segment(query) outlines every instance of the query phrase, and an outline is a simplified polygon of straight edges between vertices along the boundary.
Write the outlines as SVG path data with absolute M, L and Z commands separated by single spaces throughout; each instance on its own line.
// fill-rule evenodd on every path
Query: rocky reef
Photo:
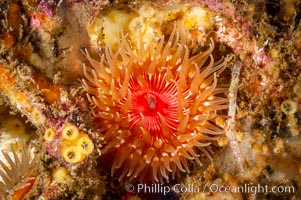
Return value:
M 156 0 L 152 1 L 108 0 L 52 0 L 5 0 L 0 2 L 0 149 L 0 199 L 83 199 L 128 200 L 151 199 L 165 200 L 174 199 L 301 199 L 301 178 L 301 20 L 301 3 L 297 0 L 247 0 L 243 1 L 193 0 Z

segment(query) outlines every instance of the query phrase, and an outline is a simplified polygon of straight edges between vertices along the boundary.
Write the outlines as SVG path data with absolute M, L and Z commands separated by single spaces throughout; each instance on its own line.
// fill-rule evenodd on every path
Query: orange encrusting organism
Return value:
M 214 43 L 212 39 L 207 50 L 191 57 L 186 43 L 184 31 L 176 26 L 166 42 L 163 35 L 157 44 L 144 44 L 141 35 L 137 49 L 132 48 L 124 35 L 120 38 L 118 50 L 114 51 L 107 45 L 99 62 L 95 60 L 86 52 L 86 56 L 92 67 L 83 66 L 84 76 L 83 85 L 88 94 L 89 101 L 96 106 L 94 110 L 95 117 L 99 118 L 102 127 L 101 132 L 105 137 L 106 145 L 102 153 L 115 152 L 115 156 L 111 168 L 112 175 L 118 172 L 120 179 L 127 177 L 131 179 L 139 177 L 141 182 L 146 174 L 150 175 L 153 181 L 158 182 L 169 181 L 170 175 L 174 178 L 176 171 L 190 172 L 188 161 L 194 160 L 201 165 L 198 149 L 210 156 L 207 149 L 211 140 L 215 140 L 224 132 L 212 123 L 217 114 L 217 110 L 226 109 L 229 101 L 219 95 L 227 91 L 227 88 L 217 88 L 217 76 L 226 68 L 226 60 L 221 60 L 215 63 L 211 54 L 214 48 Z
M 60 89 L 64 89 L 64 87 L 60 84 L 51 84 L 45 79 L 41 78 L 39 74 L 34 74 L 34 79 L 35 79 L 37 84 L 39 88 L 40 89 L 42 90 L 44 99 L 47 104 L 51 104 L 59 100 L 60 96 Z
M 16 40 L 14 36 L 13 35 L 13 34 L 6 32 L 7 33 L 3 33 L 1 36 L 1 41 L 4 46 L 5 50 L 7 50 L 11 48 L 15 45 Z
M 27 116 L 29 121 L 34 125 L 38 127 L 39 126 L 43 125 L 45 122 L 45 116 L 42 110 L 42 106 L 44 109 L 45 107 L 39 103 L 35 102 L 34 97 L 35 96 L 31 94 L 27 91 L 21 90 L 18 86 L 16 77 L 9 70 L 5 68 L 7 66 L 5 66 L 0 63 L 0 90 L 1 94 L 7 97 L 10 102 L 11 105 L 15 107 L 22 113 Z M 34 87 L 33 84 L 32 87 Z

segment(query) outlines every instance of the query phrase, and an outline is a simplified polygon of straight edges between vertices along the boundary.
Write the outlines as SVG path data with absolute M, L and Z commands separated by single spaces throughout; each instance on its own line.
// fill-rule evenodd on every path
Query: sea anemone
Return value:
M 32 171 L 36 165 L 37 156 L 31 156 L 30 149 L 27 149 L 24 143 L 21 150 L 21 160 L 18 156 L 12 147 L 12 157 L 9 153 L 2 151 L 2 153 L 8 165 L 7 165 L 0 159 L 0 165 L 2 169 L 0 169 L 0 176 L 2 180 L 0 180 L 0 195 L 1 199 L 23 199 L 23 197 L 28 191 L 31 187 L 35 178 L 32 174 Z
M 212 54 L 214 47 L 214 41 L 210 39 L 209 49 L 190 57 L 190 51 L 186 43 L 185 32 L 176 25 L 166 42 L 163 35 L 159 41 L 144 45 L 141 33 L 137 49 L 132 47 L 123 34 L 118 44 L 119 48 L 115 52 L 107 45 L 99 63 L 86 52 L 84 52 L 92 67 L 83 66 L 84 77 L 82 81 L 89 101 L 94 105 L 94 113 L 101 123 L 101 132 L 105 137 L 106 144 L 102 153 L 114 152 L 114 158 L 111 168 L 111 174 L 118 172 L 120 180 L 125 177 L 132 179 L 139 177 L 141 182 L 146 175 L 156 182 L 169 181 L 170 174 L 174 178 L 177 171 L 190 172 L 187 160 L 193 160 L 201 165 L 199 150 L 209 156 L 208 148 L 210 141 L 215 140 L 222 134 L 223 130 L 214 125 L 213 121 L 217 114 L 217 110 L 226 109 L 228 105 L 228 100 L 222 97 L 222 93 L 226 92 L 228 88 L 217 88 L 217 76 L 226 68 L 226 61 L 222 59 L 215 63 Z

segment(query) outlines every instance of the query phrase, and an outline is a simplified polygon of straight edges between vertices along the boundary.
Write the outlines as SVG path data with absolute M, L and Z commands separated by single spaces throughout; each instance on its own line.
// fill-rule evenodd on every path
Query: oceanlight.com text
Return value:
M 257 184 L 258 185 L 246 184 L 239 186 L 223 186 L 216 184 L 210 184 L 206 185 L 205 186 L 205 190 L 211 192 L 215 193 L 216 192 L 222 192 L 241 193 L 249 193 L 253 195 L 255 195 L 259 193 L 295 193 L 295 187 L 293 186 L 272 186 Z

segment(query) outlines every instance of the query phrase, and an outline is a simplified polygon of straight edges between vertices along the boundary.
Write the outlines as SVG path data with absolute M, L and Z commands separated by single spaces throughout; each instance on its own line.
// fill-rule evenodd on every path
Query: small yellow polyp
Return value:
M 67 169 L 64 167 L 57 167 L 59 168 L 55 168 L 52 172 L 52 181 L 59 183 L 65 183 L 67 181 L 68 175 L 69 174 Z
M 48 128 L 45 132 L 44 137 L 45 141 L 49 142 L 53 141 L 56 134 L 55 132 L 52 128 Z
M 64 159 L 69 163 L 76 163 L 80 162 L 83 158 L 80 152 L 79 153 L 79 149 L 75 146 L 69 146 L 71 147 L 64 148 L 62 154 Z
M 78 150 L 82 153 L 84 154 L 88 154 L 92 153 L 92 152 L 94 149 L 94 145 L 90 138 L 86 136 L 82 137 L 78 140 L 77 145 Z
M 62 130 L 62 135 L 63 139 L 69 140 L 70 141 L 74 140 L 78 137 L 79 133 L 78 129 L 75 125 L 69 124 L 65 124 Z
M 25 129 L 25 125 L 20 119 L 13 117 L 9 117 L 11 118 L 6 119 L 3 124 L 3 125 L 9 133 L 20 136 L 25 134 L 26 133 Z

